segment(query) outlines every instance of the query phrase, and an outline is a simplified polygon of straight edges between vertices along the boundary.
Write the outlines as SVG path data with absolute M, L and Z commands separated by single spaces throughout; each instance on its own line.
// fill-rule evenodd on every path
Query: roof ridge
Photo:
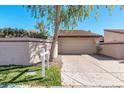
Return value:
M 82 37 L 82 36 L 84 37 L 91 36 L 89 37 L 93 36 L 96 37 L 96 36 L 100 37 L 102 36 L 98 34 L 90 31 L 82 30 L 59 30 L 59 36 L 71 36 L 69 37 L 73 36 L 77 36 Z
M 116 33 L 124 34 L 124 29 L 104 29 L 104 31 L 106 31 Z

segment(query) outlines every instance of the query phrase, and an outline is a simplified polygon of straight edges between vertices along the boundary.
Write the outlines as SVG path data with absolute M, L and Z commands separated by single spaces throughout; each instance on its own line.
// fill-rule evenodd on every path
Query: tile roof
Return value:
M 117 33 L 124 34 L 124 29 L 104 29 L 104 31 L 112 32 Z
M 58 37 L 102 37 L 102 36 L 92 32 L 83 30 L 60 30 L 58 34 Z

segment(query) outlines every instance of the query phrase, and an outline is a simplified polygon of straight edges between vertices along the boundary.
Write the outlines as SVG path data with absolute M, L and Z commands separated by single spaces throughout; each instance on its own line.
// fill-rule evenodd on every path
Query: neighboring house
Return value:
M 104 43 L 101 43 L 100 46 L 101 49 L 100 54 L 102 54 L 113 57 L 119 59 L 124 59 L 124 30 L 114 29 L 105 29 L 104 32 Z
M 61 54 L 92 54 L 96 53 L 97 49 L 97 45 L 98 45 L 100 40 L 102 36 L 95 33 L 89 31 L 79 30 L 70 30 L 72 31 L 64 30 L 60 30 L 58 36 L 58 53 Z
M 121 30 L 117 29 L 119 30 L 115 29 L 105 29 L 104 32 L 104 42 L 124 42 L 124 30 L 123 30 L 119 29 Z

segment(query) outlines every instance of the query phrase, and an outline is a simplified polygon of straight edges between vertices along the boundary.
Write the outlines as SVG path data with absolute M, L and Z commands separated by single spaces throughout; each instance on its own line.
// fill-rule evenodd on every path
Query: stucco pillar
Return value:
M 58 41 L 56 41 L 54 53 L 54 58 L 57 58 L 58 56 Z
M 98 39 L 95 39 L 96 47 L 96 52 L 98 55 L 101 49 L 99 45 L 100 43 L 100 38 L 96 38 Z

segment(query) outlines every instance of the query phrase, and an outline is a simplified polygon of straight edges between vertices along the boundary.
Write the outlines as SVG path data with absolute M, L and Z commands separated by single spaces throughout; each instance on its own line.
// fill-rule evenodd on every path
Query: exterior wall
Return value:
M 43 44 L 44 43 L 32 42 L 27 43 L 29 44 L 28 53 L 29 51 L 29 59 L 30 57 L 29 63 L 31 64 L 35 64 L 39 62 L 41 62 L 40 55 L 40 48 L 44 47 Z
M 62 38 L 58 38 L 58 54 L 61 54 L 62 52 Z
M 51 43 L 50 42 L 46 42 L 44 43 L 39 41 L 41 40 L 37 39 L 24 39 L 24 38 L 19 39 L 13 38 L 15 39 L 0 39 L 0 65 L 7 65 L 11 64 L 18 65 L 28 65 L 37 64 L 35 63 L 41 62 L 40 55 L 40 51 L 41 47 L 45 47 L 45 45 L 47 45 L 49 50 L 50 50 Z
M 99 40 L 95 38 L 59 38 L 58 46 L 59 54 L 91 54 L 96 53 L 97 44 Z
M 54 58 L 57 58 L 58 56 L 58 40 L 55 45 L 54 56 Z
M 51 44 L 50 43 L 46 43 L 34 42 L 29 42 L 28 45 L 29 43 L 29 48 L 28 49 L 30 61 L 28 62 L 31 64 L 35 64 L 41 62 L 40 51 L 40 49 L 45 47 L 46 45 L 47 47 L 47 49 L 50 50 L 51 46 L 50 48 Z
M 124 44 L 106 44 L 104 45 L 100 45 L 101 50 L 100 53 L 101 54 L 113 57 L 119 59 L 124 59 Z
M 124 34 L 116 33 L 112 32 L 104 31 L 104 42 L 120 42 L 124 41 Z
M 28 43 L 26 42 L 0 42 L 0 65 L 7 65 L 11 64 L 20 65 L 28 65 L 29 64 L 28 61 L 29 63 L 28 48 Z

